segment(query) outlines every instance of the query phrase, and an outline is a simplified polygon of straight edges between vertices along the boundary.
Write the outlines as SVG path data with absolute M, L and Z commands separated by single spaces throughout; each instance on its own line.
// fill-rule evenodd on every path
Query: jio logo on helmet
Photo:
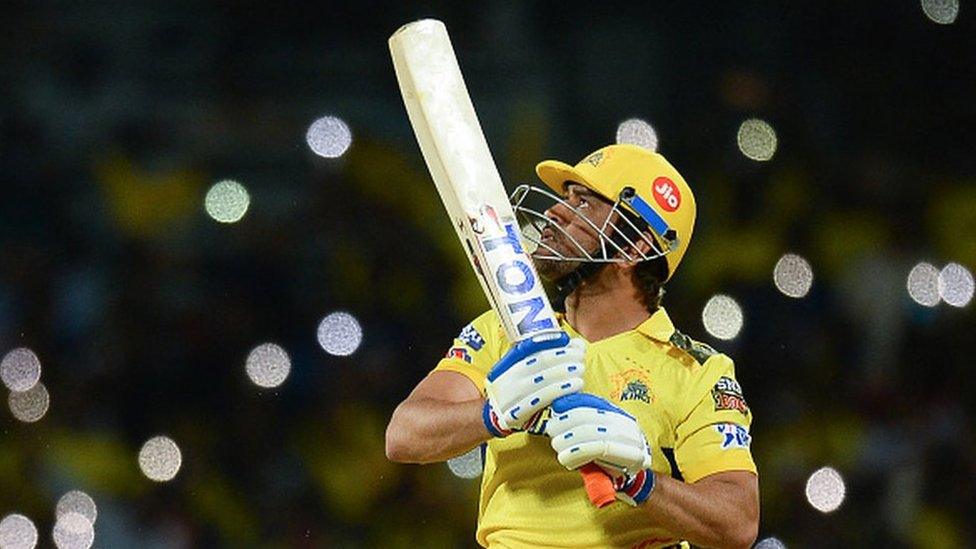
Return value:
M 681 196 L 679 190 L 672 180 L 664 176 L 656 178 L 652 185 L 653 195 L 656 201 L 661 208 L 668 212 L 674 212 L 680 206 L 681 200 Z

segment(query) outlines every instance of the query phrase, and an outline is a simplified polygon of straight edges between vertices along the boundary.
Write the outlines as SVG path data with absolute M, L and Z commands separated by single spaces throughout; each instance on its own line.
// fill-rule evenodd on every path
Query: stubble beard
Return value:
M 579 260 L 560 260 L 544 258 L 539 256 L 551 255 L 555 254 L 567 257 L 578 254 L 575 247 L 568 244 L 561 234 L 547 242 L 551 249 L 541 246 L 531 255 L 533 262 L 540 276 L 548 282 L 554 282 L 559 280 L 579 268 L 583 262 Z
M 547 281 L 551 282 L 558 280 L 572 272 L 579 267 L 581 262 L 577 261 L 556 260 L 552 259 L 541 258 L 533 254 L 532 260 L 540 276 Z
M 532 255 L 532 262 L 542 278 L 547 281 L 552 282 L 556 281 L 574 271 L 580 266 L 581 261 L 570 261 L 544 258 L 538 256 L 545 255 L 552 255 L 554 251 L 539 247 Z M 565 255 L 563 247 L 554 242 L 554 249 L 561 255 Z

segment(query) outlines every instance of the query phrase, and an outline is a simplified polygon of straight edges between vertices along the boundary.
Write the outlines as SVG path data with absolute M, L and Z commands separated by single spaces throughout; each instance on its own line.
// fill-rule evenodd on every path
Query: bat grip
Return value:
M 609 476 L 599 467 L 593 463 L 589 463 L 580 468 L 580 472 L 583 478 L 585 489 L 590 500 L 597 508 L 602 508 L 614 502 L 616 498 L 616 492 Z

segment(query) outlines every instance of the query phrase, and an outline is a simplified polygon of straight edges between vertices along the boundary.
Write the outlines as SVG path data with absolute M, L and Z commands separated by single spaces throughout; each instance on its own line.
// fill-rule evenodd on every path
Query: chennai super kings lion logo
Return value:
M 601 161 L 602 161 L 604 156 L 603 152 L 598 151 L 594 153 L 587 157 L 584 161 L 589 163 L 594 167 L 598 166 Z
M 610 377 L 614 387 L 611 396 L 619 402 L 634 400 L 643 402 L 649 404 L 653 402 L 654 396 L 650 388 L 650 378 L 645 371 L 638 369 L 629 369 Z

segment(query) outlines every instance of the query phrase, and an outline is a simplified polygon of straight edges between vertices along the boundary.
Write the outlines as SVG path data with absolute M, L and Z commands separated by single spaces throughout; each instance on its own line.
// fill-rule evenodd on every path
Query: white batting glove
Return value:
M 557 398 L 577 392 L 583 388 L 583 361 L 585 342 L 578 338 L 571 338 L 564 332 L 541 334 L 519 342 L 500 359 L 488 374 L 486 385 L 487 400 L 484 408 L 483 419 L 490 434 L 501 437 L 521 430 L 542 431 L 542 412 Z
M 573 470 L 593 461 L 617 481 L 651 467 L 650 447 L 637 421 L 623 410 L 604 399 L 591 394 L 579 393 L 559 399 L 552 406 L 552 414 L 546 426 L 546 432 L 551 438 L 551 445 L 556 452 L 559 462 L 568 469 Z

